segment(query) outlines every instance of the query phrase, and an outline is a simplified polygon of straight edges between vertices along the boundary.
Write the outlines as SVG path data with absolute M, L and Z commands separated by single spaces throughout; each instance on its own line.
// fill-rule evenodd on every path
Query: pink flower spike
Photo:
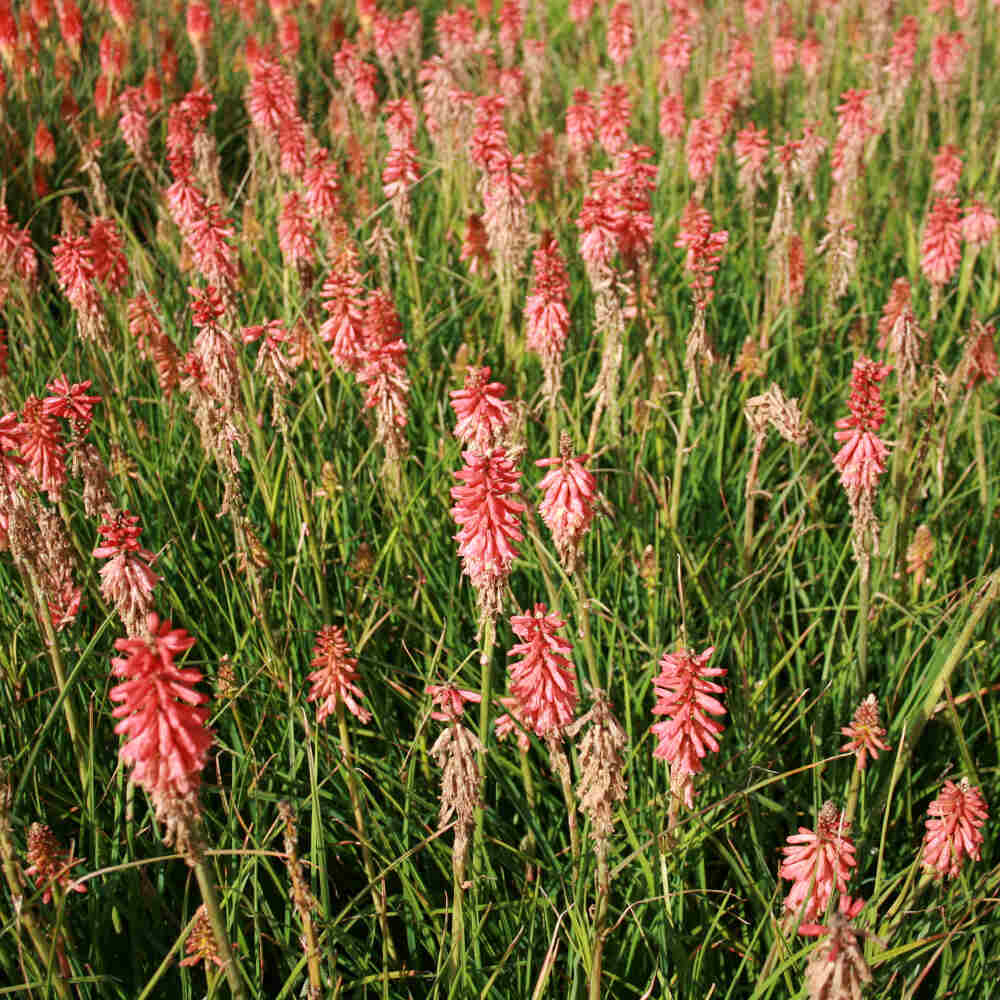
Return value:
M 481 368 L 469 368 L 463 389 L 450 392 L 450 401 L 457 418 L 454 434 L 461 441 L 480 454 L 487 454 L 501 442 L 504 432 L 512 417 L 511 405 L 502 398 L 507 389 L 503 383 L 489 380 L 491 370 L 488 366 Z
M 480 693 L 466 689 L 461 689 L 454 685 L 447 684 L 443 685 L 428 685 L 426 690 L 432 699 L 432 703 L 438 707 L 439 711 L 432 711 L 430 717 L 436 721 L 456 722 L 460 719 L 464 711 L 464 703 L 480 703 L 482 699 Z
M 784 860 L 779 869 L 779 877 L 793 881 L 793 886 L 784 902 L 785 910 L 794 915 L 801 914 L 803 921 L 809 922 L 825 912 L 833 891 L 845 893 L 852 868 L 856 866 L 855 847 L 849 836 L 849 828 L 843 823 L 842 814 L 832 802 L 826 802 L 820 811 L 815 832 L 800 826 L 798 833 L 787 837 L 788 846 L 782 848 Z
M 980 848 L 985 838 L 980 831 L 988 816 L 988 810 L 979 788 L 971 785 L 966 777 L 957 784 L 946 780 L 941 792 L 928 808 L 922 860 L 923 869 L 937 877 L 955 878 L 959 873 L 965 856 L 980 861 Z
M 959 201 L 957 197 L 944 196 L 936 199 L 926 221 L 921 249 L 921 267 L 926 278 L 932 285 L 940 287 L 947 284 L 958 268 L 962 254 L 961 245 L 962 231 L 961 227 Z
M 176 668 L 174 658 L 194 645 L 194 639 L 182 629 L 174 629 L 169 621 L 161 622 L 154 612 L 147 619 L 148 636 L 116 640 L 115 648 L 126 655 L 112 660 L 112 674 L 123 681 L 110 690 L 111 701 L 121 702 L 113 711 L 113 717 L 121 720 L 115 728 L 117 734 L 127 736 L 119 754 L 124 762 L 133 766 L 132 779 L 148 791 L 159 816 L 166 818 L 176 814 L 179 801 L 196 808 L 196 796 L 213 737 L 206 724 L 210 712 L 202 707 L 209 697 L 193 688 L 203 677 L 198 670 Z
M 452 488 L 450 492 L 455 504 L 450 512 L 460 529 L 454 537 L 458 542 L 464 573 L 469 576 L 478 593 L 481 612 L 484 618 L 494 618 L 500 611 L 502 589 L 509 575 L 512 563 L 518 552 L 513 544 L 523 538 L 519 522 L 526 505 L 508 498 L 519 489 L 519 473 L 502 448 L 497 448 L 487 457 L 471 451 L 463 453 L 465 467 L 455 474 L 462 484 Z
M 881 725 L 877 700 L 874 694 L 871 694 L 861 702 L 855 712 L 850 726 L 842 727 L 841 733 L 849 738 L 849 742 L 840 748 L 841 752 L 854 751 L 857 761 L 857 771 L 865 770 L 867 762 L 867 754 L 876 760 L 880 751 L 888 752 L 892 748 L 885 741 L 886 731 Z
M 510 617 L 513 632 L 523 641 L 510 649 L 507 656 L 522 658 L 510 664 L 511 691 L 518 704 L 522 723 L 541 737 L 559 736 L 561 730 L 573 720 L 578 700 L 573 667 L 567 655 L 572 651 L 571 642 L 555 634 L 566 623 L 556 615 L 549 612 L 545 604 L 537 602 L 531 614 Z
M 145 622 L 152 608 L 152 592 L 159 578 L 149 565 L 154 559 L 153 553 L 141 547 L 139 540 L 141 530 L 140 519 L 126 510 L 108 518 L 98 529 L 103 540 L 93 553 L 94 557 L 110 560 L 100 569 L 102 596 L 114 604 L 130 635 L 136 634 Z
M 356 658 L 352 657 L 343 629 L 335 626 L 324 626 L 319 630 L 314 647 L 311 664 L 315 669 L 307 678 L 313 683 L 307 700 L 320 702 L 317 711 L 317 723 L 321 723 L 337 709 L 340 702 L 362 723 L 370 722 L 371 714 L 358 701 L 365 696 L 356 683 L 359 678 Z
M 850 491 L 873 491 L 885 469 L 885 461 L 890 447 L 875 433 L 883 424 L 886 414 L 878 385 L 892 369 L 863 357 L 855 362 L 852 375 L 852 391 L 847 405 L 852 415 L 837 421 L 834 438 L 844 444 L 833 459 L 841 475 L 841 483 Z
M 550 469 L 537 486 L 544 494 L 539 506 L 540 516 L 552 534 L 561 562 L 572 573 L 583 536 L 589 531 L 594 515 L 594 505 L 596 494 L 596 481 L 593 475 L 585 466 L 590 455 L 572 456 L 572 443 L 565 431 L 560 437 L 560 457 L 535 461 L 537 466 Z
M 683 777 L 700 773 L 703 769 L 702 760 L 709 752 L 717 752 L 719 748 L 717 737 L 724 729 L 723 723 L 710 717 L 726 715 L 725 708 L 715 695 L 725 694 L 725 687 L 708 679 L 723 676 L 728 672 L 722 668 L 710 668 L 705 665 L 715 651 L 713 646 L 699 654 L 690 651 L 664 654 L 660 662 L 661 672 L 653 681 L 657 701 L 652 714 L 668 716 L 665 720 L 653 725 L 650 730 L 658 740 L 653 756 L 668 761 L 671 767 L 671 782 L 683 788 L 685 803 L 689 808 L 693 805 L 693 785 L 690 781 L 682 782 Z

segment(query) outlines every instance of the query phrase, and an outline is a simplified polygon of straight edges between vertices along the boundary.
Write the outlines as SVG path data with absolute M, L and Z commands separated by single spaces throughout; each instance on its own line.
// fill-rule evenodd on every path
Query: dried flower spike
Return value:
M 71 869 L 76 865 L 82 863 L 83 859 L 73 858 L 71 853 L 67 855 L 48 826 L 35 822 L 29 829 L 27 840 L 27 859 L 30 865 L 25 871 L 25 875 L 34 879 L 36 887 L 42 891 L 42 902 L 47 905 L 53 898 L 53 887 L 57 887 L 62 892 L 86 893 L 86 887 L 75 882 L 70 875 Z
M 627 745 L 626 734 L 612 712 L 610 699 L 602 689 L 593 692 L 594 701 L 590 710 L 566 729 L 567 736 L 575 737 L 584 726 L 590 725 L 579 744 L 580 779 L 577 788 L 581 809 L 590 819 L 592 824 L 591 835 L 595 842 L 607 841 L 613 832 L 615 810 L 624 799 L 626 790 L 623 753 Z
M 860 1000 L 863 986 L 873 980 L 859 941 L 868 934 L 852 926 L 852 922 L 864 905 L 864 900 L 841 895 L 837 911 L 830 916 L 827 925 L 803 924 L 799 927 L 799 934 L 816 937 L 827 936 L 810 956 L 806 971 L 806 985 L 810 1000 Z

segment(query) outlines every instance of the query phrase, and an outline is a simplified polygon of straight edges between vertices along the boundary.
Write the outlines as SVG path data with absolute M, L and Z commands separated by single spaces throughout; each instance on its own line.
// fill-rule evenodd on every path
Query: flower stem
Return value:
M 370 886 L 373 903 L 376 913 L 382 938 L 384 953 L 393 965 L 398 962 L 394 942 L 389 929 L 384 882 L 376 880 L 370 845 L 367 837 L 363 810 L 355 772 L 353 754 L 344 704 L 339 699 L 336 707 L 339 733 L 343 756 L 346 780 L 358 837 L 361 847 L 364 870 Z
M 849 829 L 853 822 L 856 814 L 861 782 L 862 770 L 855 766 L 853 770 L 848 795 L 847 804 L 843 818 L 843 824 L 845 829 Z
M 453 852 L 453 887 L 451 945 L 449 955 L 449 970 L 452 988 L 456 984 L 462 967 L 465 951 L 464 897 L 465 893 L 465 859 L 463 851 L 461 858 L 458 852 Z
M 34 569 L 25 564 L 25 568 L 29 577 L 34 595 L 54 676 L 62 703 L 63 711 L 71 740 L 82 786 L 86 788 L 88 772 L 86 763 L 88 755 L 82 739 L 81 732 L 72 702 L 69 697 L 65 669 L 47 601 Z
M 482 787 L 485 788 L 486 772 L 486 749 L 489 732 L 490 712 L 490 704 L 492 697 L 492 672 L 493 650 L 495 639 L 495 623 L 491 616 L 483 624 L 482 648 L 480 657 L 481 673 L 481 699 L 480 706 L 478 768 Z M 476 810 L 476 819 L 475 840 L 477 847 L 483 847 L 483 834 L 484 806 L 479 804 Z
M 982 400 L 979 392 L 975 392 L 973 400 L 973 429 L 975 453 L 979 485 L 980 500 L 983 508 L 988 507 L 989 497 L 988 482 L 983 431 Z
M 582 573 L 578 565 L 575 574 L 576 583 L 577 615 L 579 626 L 592 687 L 596 691 L 601 687 L 596 659 L 591 636 L 589 610 Z
M 669 523 L 672 531 L 676 533 L 677 529 L 681 490 L 681 483 L 685 459 L 685 451 L 686 439 L 690 428 L 692 412 L 692 405 L 697 375 L 693 369 L 688 372 L 688 379 L 682 406 L 681 421 L 677 438 L 671 494 L 669 518 Z
M 754 513 L 755 496 L 757 487 L 759 462 L 763 449 L 765 438 L 765 434 L 756 434 L 754 442 L 750 467 L 747 478 L 745 492 L 745 502 L 746 510 L 744 530 L 744 542 L 743 553 L 745 570 L 749 570 L 751 564 L 753 549 L 755 520 Z
M 859 690 L 864 691 L 867 681 L 869 630 L 870 578 L 870 556 L 866 553 L 859 563 L 859 605 L 858 668 Z
M 610 887 L 610 877 L 607 856 L 607 842 L 604 837 L 596 841 L 597 871 L 597 882 L 596 903 L 593 930 L 593 941 L 588 1000 L 600 1000 L 604 945 L 606 936 L 606 920 Z
M 414 334 L 413 338 L 423 351 L 425 337 L 424 316 L 421 289 L 412 229 L 408 225 L 405 239 L 407 252 L 408 266 L 408 276 L 412 301 L 411 318 Z
M 233 997 L 237 1000 L 247 1000 L 243 982 L 232 949 L 220 908 L 214 875 L 209 862 L 205 858 L 203 852 L 198 851 L 193 866 L 216 944 L 230 988 Z

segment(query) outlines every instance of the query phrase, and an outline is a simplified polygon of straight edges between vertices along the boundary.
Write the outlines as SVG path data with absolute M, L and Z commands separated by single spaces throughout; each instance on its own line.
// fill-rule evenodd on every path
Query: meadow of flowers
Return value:
M 985 1 L 487 0 L 407 6 L 370 0 L 0 0 L 0 863 L 0 995 L 37 997 L 719 998 L 989 997 L 1000 974 L 1000 858 L 994 849 L 1000 737 L 998 401 L 1000 8 Z

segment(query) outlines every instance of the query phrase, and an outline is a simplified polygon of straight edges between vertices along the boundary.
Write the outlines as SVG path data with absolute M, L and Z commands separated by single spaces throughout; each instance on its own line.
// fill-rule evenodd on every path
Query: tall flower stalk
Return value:
M 685 269 L 689 272 L 695 307 L 695 318 L 688 336 L 685 359 L 687 380 L 676 447 L 669 515 L 670 526 L 673 532 L 677 531 L 683 471 L 686 457 L 686 442 L 692 419 L 692 408 L 697 388 L 699 363 L 713 357 L 706 326 L 707 307 L 713 297 L 714 276 L 719 266 L 722 254 L 728 242 L 728 232 L 724 230 L 713 232 L 711 215 L 693 199 L 685 209 L 675 247 L 686 249 Z
M 112 660 L 112 674 L 121 681 L 110 692 L 111 700 L 119 703 L 112 713 L 119 721 L 114 731 L 127 738 L 119 753 L 123 762 L 132 768 L 131 780 L 146 789 L 159 821 L 165 825 L 165 840 L 176 845 L 195 872 L 222 963 L 234 998 L 246 1000 L 246 994 L 221 912 L 212 868 L 205 858 L 199 823 L 198 789 L 213 737 L 206 725 L 208 696 L 194 689 L 203 676 L 196 669 L 176 667 L 174 658 L 193 647 L 194 638 L 153 613 L 148 616 L 145 634 L 116 641 L 115 648 L 124 655 Z
M 853 524 L 852 541 L 854 556 L 859 568 L 859 611 L 858 668 L 859 685 L 863 688 L 867 680 L 868 638 L 871 556 L 878 553 L 879 523 L 873 508 L 874 494 L 880 478 L 886 470 L 885 462 L 890 447 L 876 433 L 884 422 L 886 414 L 878 384 L 889 374 L 890 368 L 863 357 L 855 362 L 852 377 L 852 387 L 848 405 L 850 416 L 838 420 L 835 438 L 842 445 L 834 459 L 849 500 Z
M 311 664 L 314 669 L 308 676 L 312 686 L 307 700 L 318 702 L 317 722 L 321 724 L 331 714 L 336 716 L 344 766 L 344 773 L 361 850 L 365 874 L 369 884 L 386 954 L 395 964 L 396 950 L 389 927 L 384 881 L 377 880 L 369 839 L 367 834 L 362 799 L 355 770 L 354 757 L 346 713 L 350 711 L 362 724 L 369 722 L 372 714 L 359 703 L 365 697 L 358 685 L 357 659 L 353 657 L 343 629 L 335 626 L 323 626 L 317 635 Z

